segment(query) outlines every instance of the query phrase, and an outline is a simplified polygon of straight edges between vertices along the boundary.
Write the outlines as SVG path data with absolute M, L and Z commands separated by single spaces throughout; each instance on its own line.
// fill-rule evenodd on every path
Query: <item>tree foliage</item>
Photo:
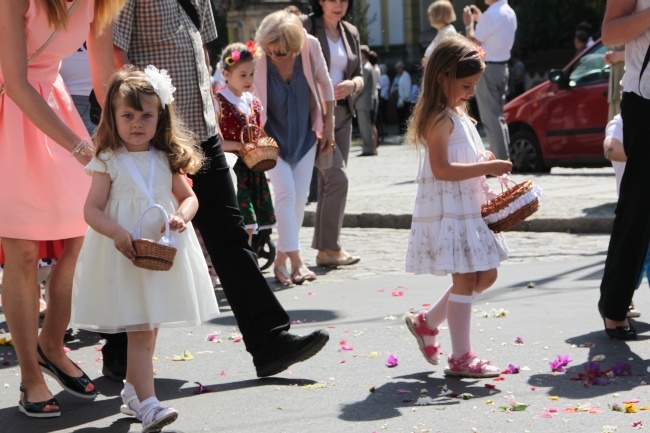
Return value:
M 594 39 L 600 36 L 600 30 L 607 0 L 510 0 L 510 4 L 516 11 L 518 20 L 517 43 L 520 49 L 529 52 L 533 51 L 572 47 L 575 30 L 577 24 L 585 21 L 592 25 Z

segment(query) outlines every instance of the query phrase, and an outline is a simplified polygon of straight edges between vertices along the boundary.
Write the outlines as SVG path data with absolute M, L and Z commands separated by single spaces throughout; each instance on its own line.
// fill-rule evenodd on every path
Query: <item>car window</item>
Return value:
M 575 87 L 606 82 L 609 81 L 610 65 L 605 62 L 604 55 L 608 49 L 601 43 L 599 43 L 580 58 L 572 67 L 569 77 L 569 87 Z

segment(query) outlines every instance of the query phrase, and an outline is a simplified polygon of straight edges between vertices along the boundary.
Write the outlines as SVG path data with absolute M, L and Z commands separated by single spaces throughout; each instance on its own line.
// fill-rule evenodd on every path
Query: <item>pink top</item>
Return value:
M 305 40 L 301 52 L 303 71 L 306 77 L 313 96 L 310 106 L 310 113 L 312 121 L 312 129 L 320 138 L 323 128 L 323 116 L 325 103 L 329 101 L 334 101 L 334 92 L 324 56 L 323 56 L 319 41 L 305 31 Z M 267 78 L 268 70 L 266 53 L 257 61 L 254 82 L 254 93 L 260 100 L 263 107 L 267 107 Z M 262 111 L 261 116 L 261 125 L 264 126 L 267 120 L 266 111 Z M 318 86 L 318 91 L 315 89 L 315 82 Z M 316 97 L 320 93 L 320 100 Z M 316 76 L 311 72 L 315 72 Z
M 83 236 L 87 228 L 83 216 L 83 207 L 90 184 L 90 178 L 84 173 L 84 169 L 68 151 L 56 143 L 33 125 L 20 109 L 6 94 L 0 95 L 0 237 L 36 240 L 55 240 Z M 28 80 L 47 102 L 60 119 L 83 138 L 88 138 L 88 134 L 65 86 L 58 73 L 61 60 L 79 48 L 86 38 L 94 15 L 94 1 L 81 0 L 81 3 L 71 17 L 66 30 L 58 33 L 50 44 L 28 67 Z M 54 30 L 48 27 L 47 19 L 39 0 L 31 0 L 24 18 L 28 58 L 42 46 Z M 5 82 L 0 67 L 0 84 Z

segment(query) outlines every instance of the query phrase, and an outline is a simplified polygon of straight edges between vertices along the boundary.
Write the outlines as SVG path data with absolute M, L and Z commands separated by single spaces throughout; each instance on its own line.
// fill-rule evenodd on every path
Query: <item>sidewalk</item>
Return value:
M 353 141 L 348 163 L 349 190 L 344 223 L 344 227 L 387 228 L 410 229 L 411 218 L 417 187 L 415 181 L 424 152 L 409 144 L 398 144 L 401 137 L 389 136 L 386 143 L 380 145 L 377 157 L 356 157 L 361 151 L 361 143 L 358 139 Z M 589 233 L 610 233 L 617 199 L 613 167 L 602 168 L 553 168 L 550 174 L 534 175 L 512 175 L 512 179 L 517 182 L 530 179 L 544 190 L 540 211 L 513 229 L 519 231 Z M 316 203 L 310 203 L 306 209 L 304 226 L 313 226 L 313 219 Z M 496 192 L 500 189 L 495 179 L 489 179 L 490 183 Z

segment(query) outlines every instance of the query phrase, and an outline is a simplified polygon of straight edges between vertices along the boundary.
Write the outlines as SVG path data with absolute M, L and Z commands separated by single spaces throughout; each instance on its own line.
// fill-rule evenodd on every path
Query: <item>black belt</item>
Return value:
M 346 99 L 342 99 L 340 100 L 336 100 L 336 105 L 339 106 L 348 106 L 349 104 L 348 100 Z
M 485 61 L 485 64 L 507 64 L 508 61 Z

